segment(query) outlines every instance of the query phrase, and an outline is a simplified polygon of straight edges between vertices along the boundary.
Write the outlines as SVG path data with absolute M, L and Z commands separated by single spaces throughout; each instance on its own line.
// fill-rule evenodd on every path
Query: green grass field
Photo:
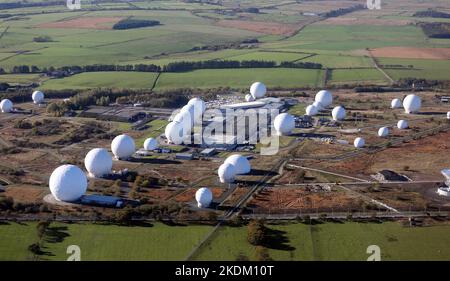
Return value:
M 47 242 L 44 242 L 45 250 L 50 254 L 41 256 L 45 260 L 67 260 L 66 248 L 70 245 L 78 245 L 81 249 L 81 260 L 183 260 L 191 249 L 195 245 L 202 239 L 211 228 L 206 226 L 169 226 L 159 223 L 151 227 L 127 227 L 112 225 L 78 224 L 52 224 L 55 235 L 47 237 Z M 1 238 L 0 245 L 0 260 L 26 260 L 32 258 L 26 247 L 37 241 L 36 223 L 27 223 L 23 225 L 13 223 L 6 225 L 0 225 Z M 56 238 L 60 242 L 50 242 L 50 238 Z
M 375 69 L 334 69 L 331 73 L 331 78 L 328 82 L 332 84 L 337 83 L 360 83 L 365 82 L 363 83 L 380 84 L 387 84 L 388 82 L 386 78 L 379 70 Z
M 378 60 L 381 65 L 383 65 L 384 70 L 394 79 L 407 78 L 419 78 L 435 80 L 449 80 L 450 78 L 449 72 L 450 68 L 450 60 L 440 60 L 418 59 L 406 59 L 384 58 L 379 58 Z M 406 69 L 394 69 L 388 67 L 390 66 L 394 66 L 392 65 L 401 66 Z
M 366 260 L 368 256 L 366 250 L 369 245 L 376 245 L 380 247 L 382 260 L 450 260 L 450 226 L 416 227 L 405 227 L 396 222 L 386 222 L 381 224 L 371 223 L 327 223 L 310 226 L 304 224 L 292 223 L 269 225 L 272 235 L 268 252 L 273 260 Z M 126 226 L 91 224 L 72 224 L 52 223 L 50 230 L 45 237 L 43 251 L 48 253 L 39 257 L 49 260 L 67 260 L 66 248 L 70 245 L 78 245 L 81 249 L 81 260 L 184 260 L 188 254 L 212 228 L 211 226 L 168 226 L 159 222 L 149 226 Z M 239 256 L 244 256 L 251 260 L 255 260 L 255 247 L 246 242 L 247 227 L 222 227 L 213 236 L 211 240 L 200 249 L 194 257 L 195 260 L 235 260 Z M 30 260 L 32 256 L 26 247 L 38 240 L 35 221 L 27 223 L 0 223 L 0 260 Z
M 264 81 L 268 88 L 273 87 L 292 88 L 308 86 L 316 86 L 321 84 L 323 79 L 323 70 L 317 70 L 297 69 L 275 68 L 268 69 L 232 69 L 210 70 L 199 70 L 182 73 L 163 73 L 160 77 L 156 86 L 156 90 L 187 87 L 200 88 L 230 87 L 233 88 L 248 88 L 254 81 Z
M 275 260 L 354 260 L 365 261 L 369 256 L 366 252 L 368 245 L 377 245 L 381 248 L 381 260 L 446 260 L 450 258 L 449 238 L 450 226 L 442 226 L 415 228 L 404 227 L 394 221 L 380 224 L 364 223 L 328 223 L 311 226 L 303 224 L 274 225 L 269 227 L 278 231 L 276 242 L 269 252 L 270 256 Z M 254 259 L 255 247 L 249 245 L 246 241 L 246 228 L 225 227 L 197 254 L 196 259 L 201 260 L 219 259 L 224 260 L 234 260 L 241 254 L 246 255 L 250 260 Z
M 87 73 L 82 73 L 70 77 L 59 79 L 52 79 L 44 82 L 41 88 L 46 89 L 58 90 L 65 89 L 80 89 L 104 87 L 107 88 L 132 88 L 136 89 L 141 88 L 151 88 L 157 76 L 157 73 L 135 72 L 91 72 Z

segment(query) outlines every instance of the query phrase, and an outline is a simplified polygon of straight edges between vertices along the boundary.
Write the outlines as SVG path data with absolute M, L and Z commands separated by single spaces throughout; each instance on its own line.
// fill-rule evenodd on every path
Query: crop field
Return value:
M 188 12 L 182 11 L 104 11 L 87 13 L 83 12 L 59 13 L 47 15 L 31 15 L 26 20 L 3 23 L 0 27 L 9 26 L 8 30 L 0 40 L 0 54 L 14 52 L 18 50 L 26 52 L 2 61 L 3 68 L 24 64 L 35 65 L 42 67 L 46 66 L 81 65 L 99 63 L 118 63 L 122 61 L 142 59 L 146 56 L 151 56 L 168 53 L 187 51 L 193 47 L 208 44 L 217 44 L 235 41 L 258 35 L 252 32 L 220 27 L 209 24 L 209 20 L 194 16 Z M 53 28 L 55 23 L 61 24 L 65 19 L 76 20 L 82 23 L 103 18 L 124 17 L 132 15 L 140 18 L 157 20 L 161 22 L 160 26 L 130 30 L 106 30 L 79 28 L 69 25 L 65 28 Z M 49 36 L 53 41 L 38 43 L 32 41 L 35 36 Z M 43 24 L 48 28 L 42 28 Z
M 99 87 L 120 88 L 152 88 L 154 82 L 157 76 L 157 73 L 139 72 L 90 72 L 88 73 L 82 73 L 66 78 L 49 80 L 42 85 L 42 89 L 51 89 L 53 90 L 70 89 L 101 88 Z
M 232 69 L 210 70 L 199 70 L 182 73 L 163 73 L 157 82 L 156 89 L 180 88 L 188 86 L 194 88 L 214 88 L 218 87 L 247 88 L 252 83 L 256 81 L 263 80 L 268 87 L 275 87 L 292 88 L 308 86 L 315 86 L 319 85 L 323 79 L 323 71 L 319 70 L 295 69 L 275 68 L 269 69 Z
M 376 69 L 334 69 L 331 74 L 331 78 L 328 82 L 332 84 L 335 83 L 362 82 L 374 84 L 386 84 L 388 81 L 381 72 Z
M 450 256 L 450 251 L 448 247 L 450 226 L 445 225 L 426 227 L 406 227 L 394 221 L 380 224 L 368 223 L 329 223 L 313 225 L 293 224 L 268 225 L 275 241 L 267 251 L 273 260 L 357 260 L 364 261 L 368 256 L 365 251 L 369 245 L 378 245 L 381 249 L 382 260 L 447 260 Z M 170 226 L 159 223 L 137 226 L 127 226 L 92 224 L 71 224 L 53 223 L 44 238 L 44 254 L 39 257 L 44 260 L 65 260 L 68 256 L 65 249 L 70 245 L 80 246 L 82 260 L 184 260 L 188 254 L 212 228 L 208 226 Z M 195 260 L 236 260 L 239 256 L 255 261 L 255 247 L 249 244 L 246 239 L 247 226 L 241 227 L 222 227 L 212 238 L 209 243 L 203 246 L 194 257 Z M 36 223 L 7 223 L 0 225 L 1 240 L 0 245 L 2 251 L 1 260 L 29 260 L 34 258 L 27 249 L 28 245 L 38 241 L 36 227 Z
M 383 67 L 386 72 L 395 79 L 410 77 L 437 80 L 448 80 L 449 78 L 450 60 L 436 60 L 414 59 L 407 59 L 385 58 L 379 58 L 378 61 Z

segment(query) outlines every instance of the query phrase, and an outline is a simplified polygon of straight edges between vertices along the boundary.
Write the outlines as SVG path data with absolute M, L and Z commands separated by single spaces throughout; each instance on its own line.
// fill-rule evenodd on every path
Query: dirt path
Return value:
M 379 65 L 376 59 L 373 55 L 371 51 L 369 50 L 368 52 L 373 63 L 375 68 L 379 71 L 389 80 L 391 84 L 393 84 L 395 83 L 394 79 L 387 74 Z

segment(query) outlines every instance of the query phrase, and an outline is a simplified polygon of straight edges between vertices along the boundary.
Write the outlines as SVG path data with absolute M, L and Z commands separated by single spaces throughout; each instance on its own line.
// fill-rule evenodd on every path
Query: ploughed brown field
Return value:
M 260 33 L 275 35 L 284 35 L 288 36 L 294 34 L 298 29 L 298 27 L 294 25 L 269 22 L 248 21 L 242 20 L 219 20 L 216 24 L 223 27 L 235 28 L 240 29 L 247 30 Z
M 424 48 L 402 47 L 385 47 L 381 48 L 371 49 L 370 51 L 374 57 L 400 58 L 421 59 L 432 59 L 441 60 L 441 59 L 445 60 L 450 59 L 450 48 Z
M 360 25 L 393 26 L 402 26 L 411 24 L 413 22 L 410 20 L 388 19 L 370 18 L 344 17 L 333 17 L 317 23 L 315 24 L 322 25 Z
M 82 17 L 61 21 L 51 22 L 40 24 L 36 27 L 43 28 L 59 28 L 80 29 L 92 29 L 107 30 L 112 29 L 113 25 L 123 19 L 122 17 Z

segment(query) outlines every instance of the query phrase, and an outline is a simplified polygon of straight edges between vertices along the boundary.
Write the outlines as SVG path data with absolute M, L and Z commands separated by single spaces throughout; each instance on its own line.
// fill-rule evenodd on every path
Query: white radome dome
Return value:
M 198 189 L 195 195 L 195 198 L 197 202 L 199 208 L 205 208 L 209 207 L 212 201 L 213 197 L 212 192 L 207 188 L 203 187 L 203 188 Z
M 34 91 L 32 94 L 32 99 L 35 104 L 39 104 L 43 102 L 44 100 L 44 93 L 40 91 Z
M 250 172 L 251 170 L 250 162 L 249 162 L 247 158 L 243 156 L 238 154 L 236 154 L 229 156 L 224 162 L 224 163 L 228 163 L 233 165 L 234 166 L 236 171 L 236 175 L 246 174 Z
M 295 120 L 293 116 L 287 113 L 282 113 L 278 115 L 277 115 L 274 120 L 274 127 L 277 132 L 278 135 L 289 135 L 291 132 L 295 127 Z
M 123 134 L 114 138 L 111 144 L 111 149 L 116 159 L 126 159 L 132 156 L 135 152 L 135 143 L 133 139 L 129 136 L 125 134 Z
M 319 112 L 318 108 L 316 106 L 312 105 L 308 105 L 305 110 L 306 115 L 310 116 L 314 116 L 318 114 Z
M 410 114 L 412 113 L 416 113 L 420 110 L 421 106 L 421 98 L 418 96 L 413 94 L 409 94 L 403 101 L 403 106 L 405 110 L 406 113 Z
M 407 129 L 409 126 L 408 121 L 404 120 L 399 120 L 397 124 L 397 128 L 400 129 Z
M 359 148 L 361 148 L 365 146 L 365 140 L 363 138 L 359 137 L 357 137 L 354 141 L 354 147 Z
M 154 138 L 147 138 L 144 142 L 143 146 L 145 150 L 149 151 L 154 150 L 158 148 L 158 143 L 156 139 Z
M 252 84 L 250 88 L 250 93 L 253 97 L 255 99 L 261 98 L 265 96 L 267 91 L 267 89 L 265 85 L 263 83 L 259 82 L 256 82 Z
M 333 98 L 332 93 L 326 90 L 322 90 L 318 92 L 315 97 L 315 101 L 319 102 L 324 108 L 325 108 L 331 105 L 333 101 Z
M 236 171 L 235 166 L 229 163 L 224 163 L 219 167 L 218 172 L 219 179 L 221 183 L 230 183 L 234 182 L 236 174 Z
M 187 114 L 191 117 L 189 118 L 185 118 L 187 119 L 191 122 L 190 123 L 192 127 L 196 121 L 201 118 L 202 115 L 201 108 L 198 108 L 201 110 L 196 110 L 195 106 L 192 104 L 186 104 L 188 105 L 183 106 L 180 111 L 181 114 Z
M 85 169 L 89 172 L 90 176 L 97 177 L 101 177 L 110 174 L 112 169 L 113 162 L 111 156 L 106 149 L 102 148 L 94 148 L 88 152 L 85 158 Z
M 1 100 L 0 104 L 0 108 L 1 112 L 6 113 L 8 113 L 12 111 L 13 107 L 13 103 L 8 99 L 4 99 L 2 100 Z
M 255 101 L 255 98 L 250 94 L 246 94 L 245 97 L 246 102 L 251 102 Z
M 318 101 L 314 101 L 312 105 L 316 107 L 318 111 L 322 111 L 324 108 L 324 106 Z
M 72 165 L 62 165 L 54 170 L 50 177 L 49 182 L 49 187 L 51 192 L 53 196 L 56 200 L 61 201 L 72 202 L 77 200 L 84 195 L 87 189 L 87 177 L 81 169 L 76 166 Z
M 201 124 L 203 115 L 206 109 L 205 103 L 200 99 L 198 98 L 193 98 L 195 99 L 191 99 L 190 103 L 189 103 L 183 107 L 180 111 L 181 112 L 185 111 L 189 113 L 191 117 L 191 119 L 192 125 L 197 124 Z
M 381 127 L 378 131 L 378 136 L 381 137 L 387 137 L 389 134 L 389 128 L 387 127 Z
M 183 143 L 183 127 L 181 123 L 175 121 L 168 124 L 165 129 L 165 135 L 169 143 L 177 144 L 178 145 Z
M 204 113 L 206 109 L 206 105 L 204 101 L 201 99 L 197 97 L 196 97 L 189 100 L 188 105 L 194 105 L 196 108 L 197 110 L 197 107 L 202 114 Z
M 174 117 L 173 121 L 178 123 L 182 126 L 183 130 L 183 135 L 189 135 L 192 131 L 193 125 L 193 121 L 192 116 L 188 110 L 182 110 Z
M 332 116 L 333 120 L 338 121 L 344 120 L 346 116 L 346 112 L 345 108 L 341 106 L 336 106 L 338 107 L 333 108 L 332 112 Z
M 400 99 L 396 98 L 395 100 L 394 98 L 391 102 L 391 108 L 394 109 L 400 108 L 402 107 L 402 103 Z

